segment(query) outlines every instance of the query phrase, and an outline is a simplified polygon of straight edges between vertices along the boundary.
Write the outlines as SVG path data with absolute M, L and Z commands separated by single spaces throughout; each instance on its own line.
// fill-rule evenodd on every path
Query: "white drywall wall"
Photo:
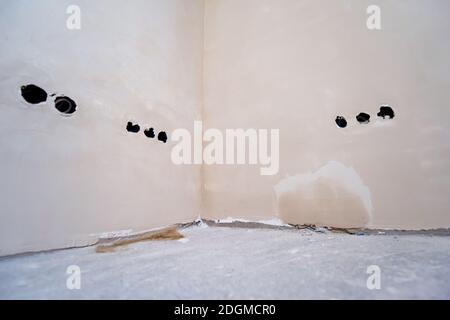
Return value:
M 260 176 L 258 166 L 204 166 L 204 216 L 212 218 L 226 217 L 264 219 L 275 216 L 291 223 L 317 223 L 329 225 L 412 229 L 450 227 L 450 146 L 450 18 L 450 2 L 443 0 L 421 1 L 350 0 L 346 1 L 318 0 L 212 0 L 206 1 L 204 71 L 204 128 L 263 128 L 280 130 L 280 170 L 276 176 Z M 366 27 L 367 7 L 374 4 L 381 8 L 381 30 L 370 30 Z M 381 104 L 390 104 L 396 113 L 395 119 L 383 121 L 376 116 Z M 360 112 L 371 114 L 370 124 L 359 124 L 354 117 Z M 330 162 L 344 169 L 334 176 L 324 175 Z M 347 117 L 348 125 L 345 129 L 338 128 L 333 121 L 339 115 Z M 347 179 L 360 181 L 358 190 L 346 188 Z M 307 187 L 303 178 L 313 173 L 320 176 Z M 294 181 L 293 187 L 285 193 L 275 186 L 284 186 Z M 363 205 L 368 200 L 372 205 L 371 209 Z
M 163 129 L 169 135 L 174 128 L 187 127 L 200 118 L 203 33 L 203 0 L 136 0 L 129 2 L 118 0 L 73 1 L 59 0 L 28 1 L 24 0 L 2 0 L 0 7 L 0 255 L 33 250 L 50 249 L 90 243 L 100 233 L 126 229 L 137 231 L 177 222 L 192 221 L 200 212 L 200 167 L 175 167 L 170 160 L 171 143 L 147 138 L 142 132 L 144 127 L 151 126 L 157 133 Z M 36 84 L 48 92 L 64 94 L 76 101 L 78 109 L 71 117 L 63 116 L 56 110 L 50 97 L 44 105 L 29 105 L 20 96 L 20 86 L 30 83 Z M 77 4 L 81 10 L 81 30 L 66 29 L 67 6 Z M 130 119 L 141 125 L 141 133 L 129 133 L 124 129 Z
M 136 231 L 194 219 L 201 212 L 205 218 L 231 217 L 258 220 L 277 217 L 288 223 L 314 223 L 344 226 L 416 229 L 450 227 L 449 170 L 450 77 L 449 4 L 446 0 L 396 2 L 380 0 L 382 30 L 370 31 L 366 27 L 368 1 L 294 0 L 207 0 L 204 5 L 203 0 L 97 1 L 77 0 L 82 16 L 82 30 L 68 30 L 66 9 L 73 1 L 57 0 L 34 1 L 6 0 L 0 3 L 0 232 L 0 255 L 88 244 L 103 232 Z M 147 138 L 142 133 L 145 126 L 169 133 L 178 128 L 192 128 L 194 120 L 203 120 L 204 128 L 280 129 L 280 170 L 275 176 L 260 176 L 260 166 L 206 165 L 175 166 L 170 159 L 171 144 Z M 28 105 L 20 95 L 20 86 L 30 83 L 38 85 L 50 93 L 66 94 L 77 102 L 77 111 L 70 117 L 61 115 L 54 107 L 52 98 L 42 105 Z M 392 105 L 397 116 L 391 120 L 377 119 L 376 114 L 381 103 Z M 137 134 L 127 133 L 124 126 L 130 120 L 141 124 L 141 132 Z M 368 112 L 372 117 L 369 125 L 358 124 L 354 117 L 360 112 Z M 338 114 L 348 119 L 348 128 L 338 129 L 333 121 Z

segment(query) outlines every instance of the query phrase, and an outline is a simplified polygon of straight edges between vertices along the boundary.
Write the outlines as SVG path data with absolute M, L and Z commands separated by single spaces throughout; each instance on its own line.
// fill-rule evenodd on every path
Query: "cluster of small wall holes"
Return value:
M 131 133 L 137 133 L 141 130 L 139 124 L 134 124 L 130 121 L 129 121 L 126 126 L 126 130 Z M 149 138 L 155 138 L 154 128 L 147 128 L 149 129 L 144 129 L 144 135 Z M 159 131 L 157 138 L 158 140 L 164 142 L 162 143 L 166 143 L 168 138 L 166 133 L 165 131 L 161 131 L 160 133 Z
M 48 94 L 45 90 L 33 84 L 29 84 L 27 85 L 21 86 L 21 94 L 25 101 L 31 104 L 38 104 L 47 101 Z M 73 114 L 76 110 L 77 105 L 76 105 L 75 101 L 68 97 L 64 95 L 59 95 L 54 99 L 55 107 L 60 113 L 67 115 Z M 57 95 L 53 93 L 49 96 L 54 97 Z
M 385 105 L 380 107 L 380 111 L 376 115 L 385 119 L 386 116 L 390 119 L 394 118 L 395 115 L 393 109 L 389 106 Z M 370 121 L 370 115 L 366 113 L 362 112 L 356 116 L 356 118 L 357 122 L 361 124 L 368 124 Z M 341 128 L 345 128 L 347 125 L 347 120 L 342 116 L 337 116 L 335 120 L 336 125 Z
M 47 92 L 43 89 L 33 84 L 29 84 L 21 87 L 21 94 L 25 101 L 31 104 L 38 104 L 46 101 L 48 96 Z M 55 107 L 60 113 L 67 115 L 73 114 L 76 110 L 77 104 L 70 98 L 63 95 L 59 95 L 54 99 Z M 385 117 L 394 118 L 394 110 L 389 106 L 381 106 L 377 116 L 381 117 L 385 120 Z M 366 124 L 370 122 L 370 115 L 366 113 L 362 112 L 355 117 L 359 124 Z M 140 126 L 129 121 L 126 127 L 127 132 L 138 133 L 140 130 Z M 347 120 L 342 116 L 337 116 L 335 120 L 336 125 L 341 128 L 345 128 L 347 125 Z M 162 131 L 158 133 L 157 139 L 165 144 L 168 138 L 166 132 Z M 144 135 L 149 138 L 155 138 L 154 128 L 149 128 L 144 130 Z M 56 94 L 49 95 L 53 98 Z
M 46 91 L 38 86 L 33 84 L 30 84 L 21 86 L 21 94 L 24 100 L 28 103 L 33 104 L 37 104 L 42 103 L 47 101 L 48 95 Z M 64 95 L 60 95 L 56 96 L 53 92 L 49 97 L 57 97 L 54 99 L 55 107 L 60 113 L 65 115 L 69 115 L 73 114 L 76 110 L 77 105 L 74 100 Z M 138 133 L 140 130 L 140 126 L 131 122 L 128 122 L 126 128 L 127 131 L 133 133 Z M 162 142 L 166 144 L 168 138 L 166 132 L 162 131 L 158 133 L 157 139 Z M 153 128 L 149 128 L 144 130 L 144 135 L 149 138 L 155 138 L 155 133 Z

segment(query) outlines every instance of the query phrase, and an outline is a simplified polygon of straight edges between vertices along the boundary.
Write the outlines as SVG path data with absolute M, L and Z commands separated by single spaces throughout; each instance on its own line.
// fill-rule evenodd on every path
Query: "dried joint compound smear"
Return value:
M 355 170 L 351 167 L 347 167 L 338 161 L 331 161 L 314 172 L 292 176 L 282 180 L 274 187 L 276 196 L 279 217 L 285 222 L 295 224 L 311 224 L 345 228 L 354 227 L 365 227 L 371 222 L 372 212 L 372 204 L 369 190 Z

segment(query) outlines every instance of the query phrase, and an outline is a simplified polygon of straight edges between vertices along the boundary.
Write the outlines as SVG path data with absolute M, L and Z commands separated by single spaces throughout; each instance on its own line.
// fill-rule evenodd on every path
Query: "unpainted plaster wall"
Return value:
M 445 0 L 378 1 L 284 0 L 212 0 L 206 1 L 204 71 L 204 126 L 210 128 L 280 128 L 280 172 L 273 176 L 260 176 L 258 166 L 204 166 L 204 216 L 210 218 L 227 217 L 261 219 L 277 216 L 289 223 L 313 223 L 346 227 L 404 228 L 408 229 L 450 227 L 450 144 L 450 40 L 450 3 Z M 366 8 L 375 3 L 381 8 L 381 30 L 368 31 Z M 395 119 L 379 119 L 376 114 L 382 104 L 391 105 L 395 112 Z M 369 124 L 359 124 L 355 118 L 361 111 L 372 115 Z M 344 116 L 348 122 L 346 129 L 335 126 L 335 116 Z
M 156 133 L 163 131 L 170 133 L 174 128 L 190 126 L 194 120 L 201 118 L 203 22 L 203 0 L 135 0 L 131 2 L 116 0 L 75 1 L 81 10 L 81 30 L 66 29 L 66 9 L 74 1 L 58 0 L 33 1 L 21 0 L 5 0 L 0 3 L 0 194 L 0 255 L 26 251 L 50 249 L 90 243 L 101 233 L 124 230 L 137 231 L 195 219 L 200 214 L 200 167 L 175 167 L 170 160 L 171 144 L 148 138 L 142 133 L 145 127 L 153 127 Z M 77 112 L 66 117 L 55 109 L 52 98 L 39 105 L 29 105 L 20 96 L 20 86 L 34 83 L 50 93 L 65 94 L 77 102 Z M 130 120 L 141 125 L 140 133 L 127 133 L 126 126 Z

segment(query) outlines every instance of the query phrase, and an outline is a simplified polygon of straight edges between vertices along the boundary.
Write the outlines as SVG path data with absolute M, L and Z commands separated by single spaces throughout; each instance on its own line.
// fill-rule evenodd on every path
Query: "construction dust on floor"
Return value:
M 119 246 L 110 252 L 96 253 L 96 246 L 22 255 L 0 258 L 0 299 L 408 299 L 450 299 L 450 237 L 445 235 L 413 234 L 400 235 L 386 234 L 368 234 L 360 235 L 290 228 L 248 228 L 212 227 L 202 224 L 178 229 L 183 237 L 177 236 L 174 240 L 142 241 Z M 79 270 L 79 290 L 70 286 L 72 274 L 66 272 L 75 269 Z M 373 276 L 379 277 L 373 282 Z

